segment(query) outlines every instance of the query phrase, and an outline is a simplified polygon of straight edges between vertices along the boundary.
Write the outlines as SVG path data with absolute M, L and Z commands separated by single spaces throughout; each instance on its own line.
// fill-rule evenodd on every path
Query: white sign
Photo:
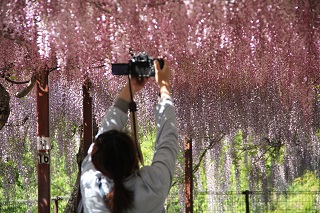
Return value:
M 48 137 L 38 136 L 37 139 L 37 150 L 50 150 L 51 146 L 50 142 L 50 138 Z

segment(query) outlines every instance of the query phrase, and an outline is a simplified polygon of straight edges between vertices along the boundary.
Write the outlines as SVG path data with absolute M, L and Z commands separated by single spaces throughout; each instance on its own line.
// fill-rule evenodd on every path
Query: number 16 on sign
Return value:
M 41 164 L 49 164 L 50 162 L 50 155 L 47 153 L 43 152 L 39 152 L 38 155 L 38 163 Z

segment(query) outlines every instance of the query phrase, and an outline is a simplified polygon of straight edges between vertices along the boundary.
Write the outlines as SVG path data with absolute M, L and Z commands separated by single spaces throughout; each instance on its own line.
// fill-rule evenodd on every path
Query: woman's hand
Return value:
M 146 84 L 148 80 L 148 78 L 144 77 L 140 78 L 136 77 L 132 77 L 131 80 L 131 84 L 133 95 L 141 90 Z
M 171 72 L 167 61 L 165 59 L 164 61 L 164 65 L 162 69 L 161 70 L 160 65 L 158 61 L 156 60 L 154 61 L 155 71 L 155 77 L 156 81 L 160 88 L 160 96 L 161 98 L 165 96 L 170 96 L 170 82 Z
M 134 96 L 134 95 L 142 89 L 146 84 L 148 80 L 148 78 L 141 78 L 133 77 L 130 79 L 131 83 L 131 88 L 133 98 Z M 130 86 L 129 81 L 121 91 L 118 97 L 121 98 L 126 101 L 129 102 L 131 101 L 130 90 Z

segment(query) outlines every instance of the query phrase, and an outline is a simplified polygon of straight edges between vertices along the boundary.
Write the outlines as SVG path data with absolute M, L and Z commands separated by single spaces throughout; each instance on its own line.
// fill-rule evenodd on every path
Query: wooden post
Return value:
M 50 147 L 51 149 L 49 134 L 49 92 L 48 77 L 49 73 L 48 68 L 37 75 L 37 126 L 38 124 L 37 133 L 38 167 L 37 165 L 38 171 L 38 213 L 50 213 Z
M 54 204 L 54 213 L 58 213 L 59 209 L 59 200 L 63 199 L 62 198 L 57 196 L 53 198 Z
M 79 157 L 80 158 L 79 165 L 79 170 L 81 167 L 81 163 L 83 159 L 87 154 L 89 148 L 93 141 L 93 126 L 92 105 L 92 95 L 90 94 L 92 87 L 92 85 L 89 79 L 85 79 L 85 80 L 82 87 L 83 95 L 83 150 L 79 150 L 80 152 L 83 151 L 82 152 Z M 75 208 L 79 208 L 79 205 L 82 197 L 80 187 L 78 189 L 78 193 L 76 201 L 76 204 Z M 79 172 L 78 174 L 77 183 L 80 182 L 80 177 L 81 173 Z M 78 211 L 82 211 L 84 209 L 78 209 Z
M 190 137 L 185 137 L 184 143 L 185 155 L 185 195 L 186 209 L 186 213 L 193 213 L 193 183 L 192 164 L 192 139 L 188 138 Z
M 252 194 L 252 192 L 248 190 L 246 190 L 241 193 L 245 195 L 245 201 L 246 209 L 246 213 L 250 213 L 249 204 L 249 194 Z
M 92 111 L 92 97 L 90 93 L 91 91 L 92 85 L 89 79 L 86 79 L 83 85 L 83 125 L 84 149 L 84 153 L 83 157 L 85 157 L 89 148 L 93 141 L 93 131 L 92 118 L 93 120 Z

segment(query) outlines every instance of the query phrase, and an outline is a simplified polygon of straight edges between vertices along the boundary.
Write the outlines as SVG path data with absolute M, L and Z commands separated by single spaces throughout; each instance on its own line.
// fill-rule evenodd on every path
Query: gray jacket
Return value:
M 131 213 L 157 213 L 164 212 L 164 203 L 169 192 L 173 177 L 175 168 L 176 158 L 178 150 L 178 135 L 176 125 L 176 118 L 174 110 L 173 102 L 171 98 L 163 98 L 155 108 L 155 119 L 157 128 L 157 132 L 154 157 L 151 166 L 144 166 L 136 173 L 126 178 L 124 182 L 125 187 L 134 192 L 134 208 L 129 211 Z M 88 154 L 82 163 L 80 184 L 82 196 L 82 201 L 84 208 L 84 212 L 109 212 L 103 201 L 99 185 L 102 181 L 104 192 L 108 193 L 113 188 L 113 181 L 104 176 L 98 171 L 94 167 L 91 161 L 92 144 L 88 150 Z M 128 119 L 127 110 L 128 112 L 128 103 L 121 99 L 118 99 L 113 106 L 111 106 L 105 115 L 98 133 L 96 137 L 100 134 L 111 129 L 122 131 Z

